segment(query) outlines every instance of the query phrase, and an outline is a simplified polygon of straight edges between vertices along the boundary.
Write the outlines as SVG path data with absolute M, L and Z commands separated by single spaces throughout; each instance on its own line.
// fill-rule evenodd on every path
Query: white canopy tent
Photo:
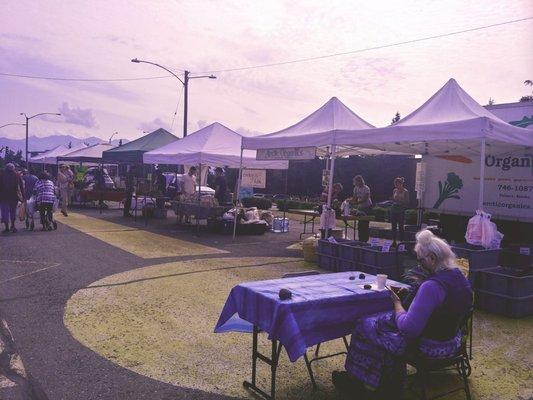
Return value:
M 143 162 L 147 164 L 173 164 L 194 165 L 227 166 L 231 168 L 239 168 L 241 160 L 241 142 L 242 136 L 236 132 L 217 122 L 216 122 L 197 131 L 178 141 L 170 143 L 157 149 L 147 152 L 143 156 Z M 260 161 L 256 160 L 256 152 L 252 150 L 248 150 L 243 152 L 242 165 L 245 168 L 270 169 L 288 169 L 288 161 Z
M 42 153 L 34 157 L 30 158 L 29 162 L 35 164 L 57 164 L 57 157 L 66 155 L 72 152 L 82 149 L 86 147 L 86 145 L 82 143 L 77 145 L 70 148 L 64 145 L 60 145 L 48 151 Z
M 514 150 L 533 147 L 533 134 L 522 128 L 518 128 L 503 121 L 484 108 L 462 89 L 454 79 L 450 79 L 447 83 L 419 108 L 392 126 L 372 129 L 371 131 L 337 131 L 335 137 L 335 145 L 363 147 L 389 152 L 399 152 L 411 154 L 434 155 L 480 155 L 480 186 L 478 206 L 482 210 L 483 201 L 485 169 L 485 156 L 487 148 L 494 154 L 505 154 Z
M 504 122 L 479 104 L 466 92 L 462 89 L 454 79 L 450 79 L 447 83 L 419 108 L 395 124 L 384 128 L 376 128 L 369 131 L 361 130 L 357 132 L 349 130 L 335 132 L 335 144 L 341 146 L 360 146 L 389 152 L 393 151 L 411 154 L 428 154 L 435 155 L 458 154 L 480 154 L 482 140 L 486 146 L 501 154 L 523 146 L 533 146 L 533 135 L 527 131 Z
M 57 156 L 57 162 L 67 164 L 76 164 L 97 165 L 102 164 L 102 153 L 107 150 L 114 148 L 116 146 L 106 143 L 101 143 L 90 146 L 74 151 L 68 153 L 62 156 Z
M 329 101 L 312 113 L 297 123 L 285 129 L 272 133 L 254 137 L 243 137 L 243 149 L 261 149 L 309 146 L 317 147 L 317 155 L 323 155 L 327 154 L 328 150 L 334 142 L 335 132 L 339 130 L 362 130 L 374 128 L 371 124 L 362 119 L 336 97 L 332 97 Z M 340 156 L 350 154 L 374 154 L 377 152 L 366 149 L 350 149 L 350 152 L 345 152 L 339 147 L 336 154 Z
M 243 149 L 271 149 L 293 147 L 312 146 L 317 148 L 317 155 L 331 155 L 330 174 L 331 180 L 333 176 L 335 160 L 336 156 L 351 155 L 363 155 L 382 154 L 381 150 L 359 148 L 352 146 L 344 147 L 335 145 L 335 136 L 337 131 L 342 130 L 346 131 L 350 130 L 358 132 L 375 128 L 356 114 L 336 97 L 332 98 L 318 109 L 294 125 L 280 131 L 255 137 L 243 137 L 242 145 Z M 330 183 L 328 194 L 328 205 L 331 204 L 332 186 Z

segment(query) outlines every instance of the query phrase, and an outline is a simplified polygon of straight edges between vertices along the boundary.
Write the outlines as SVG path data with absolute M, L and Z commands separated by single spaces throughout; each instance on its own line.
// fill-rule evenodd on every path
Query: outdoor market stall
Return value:
M 198 165 L 200 174 L 202 169 L 211 166 L 226 166 L 230 168 L 237 168 L 242 165 L 246 169 L 288 169 L 288 161 L 257 161 L 255 151 L 246 151 L 243 156 L 241 165 L 241 135 L 216 122 L 197 131 L 178 141 L 166 145 L 160 148 L 144 153 L 143 158 L 144 163 L 151 164 L 169 164 Z M 178 212 L 183 212 L 189 215 L 194 215 L 197 221 L 212 215 L 208 209 L 214 206 L 207 201 L 203 202 L 200 193 L 200 185 L 198 185 L 198 197 L 194 200 L 189 199 L 181 203 L 173 202 L 174 209 Z
M 103 163 L 124 164 L 143 164 L 143 156 L 146 152 L 157 149 L 179 140 L 178 138 L 163 128 L 160 128 L 126 144 L 103 151 L 102 156 Z
M 103 170 L 100 173 L 104 173 L 103 168 L 104 164 L 102 156 L 104 151 L 114 148 L 113 145 L 106 143 L 100 143 L 74 151 L 62 156 L 57 157 L 57 163 L 62 164 L 86 166 L 96 166 Z M 92 190 L 82 187 L 79 183 L 75 185 L 75 191 L 74 198 L 83 203 L 91 201 L 99 201 L 100 205 L 104 201 L 122 202 L 125 198 L 125 192 L 122 190 L 116 190 L 111 180 L 108 185 L 103 185 L 106 187 L 99 187 L 93 186 Z
M 333 182 L 332 183 L 335 162 L 335 158 L 341 156 L 387 154 L 379 150 L 360 148 L 353 146 L 340 147 L 335 145 L 335 135 L 338 130 L 370 130 L 375 128 L 357 115 L 337 98 L 333 97 L 316 111 L 294 125 L 280 131 L 255 137 L 242 137 L 242 149 L 253 149 L 258 151 L 258 159 L 312 159 L 318 156 L 326 156 L 331 159 L 329 166 L 330 183 L 328 189 L 327 209 L 331 206 Z
M 42 153 L 34 157 L 30 158 L 29 163 L 34 164 L 40 164 L 57 165 L 57 157 L 64 156 L 68 154 L 87 147 L 85 144 L 81 143 L 77 145 L 70 148 L 64 145 L 60 145 L 48 151 Z
M 346 147 L 355 146 L 389 152 L 398 152 L 410 154 L 421 154 L 422 158 L 431 156 L 442 157 L 463 156 L 467 164 L 479 159 L 479 187 L 469 187 L 467 192 L 478 194 L 478 209 L 497 213 L 497 209 L 484 204 L 485 171 L 487 162 L 487 155 L 502 158 L 516 150 L 530 152 L 533 145 L 533 136 L 530 131 L 506 123 L 480 105 L 458 85 L 454 79 L 450 79 L 447 83 L 419 108 L 392 126 L 381 128 L 375 128 L 370 131 L 360 130 L 356 131 L 340 130 L 336 133 L 334 140 L 336 146 Z M 531 210 L 524 218 L 533 219 Z M 435 184 L 440 177 L 433 177 Z M 454 171 L 442 171 L 443 175 Z M 445 175 L 441 181 L 446 182 Z M 472 208 L 471 215 L 476 211 Z M 438 202 L 437 197 L 433 201 Z

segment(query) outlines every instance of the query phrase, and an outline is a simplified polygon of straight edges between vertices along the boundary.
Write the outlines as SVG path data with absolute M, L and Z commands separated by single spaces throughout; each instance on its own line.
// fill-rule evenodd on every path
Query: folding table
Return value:
M 224 332 L 232 329 L 225 329 L 226 322 L 235 323 L 236 318 L 246 321 L 253 326 L 252 353 L 252 374 L 251 381 L 245 381 L 243 385 L 267 399 L 275 400 L 276 371 L 282 347 L 286 349 L 289 358 L 292 363 L 305 354 L 308 348 L 323 342 L 343 337 L 352 333 L 355 321 L 360 317 L 393 309 L 389 293 L 385 290 L 378 291 L 376 287 L 376 276 L 365 274 L 364 279 L 360 279 L 360 271 L 345 272 L 243 283 L 232 288 L 215 328 L 215 332 Z M 257 387 L 256 382 L 257 358 L 271 366 L 270 394 Z M 272 342 L 270 358 L 257 351 L 259 331 L 265 331 Z M 280 300 L 278 293 L 283 288 L 290 290 L 293 296 L 287 300 Z M 390 280 L 386 284 L 407 287 L 406 285 Z M 363 289 L 364 284 L 371 284 L 373 289 Z

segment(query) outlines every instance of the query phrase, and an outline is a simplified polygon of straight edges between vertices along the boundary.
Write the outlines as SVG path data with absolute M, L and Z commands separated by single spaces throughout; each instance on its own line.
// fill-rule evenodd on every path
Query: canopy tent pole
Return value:
M 483 209 L 484 192 L 485 170 L 486 147 L 486 140 L 484 137 L 481 141 L 480 164 L 480 187 L 478 205 L 478 209 L 482 211 Z
M 199 173 L 198 192 L 198 196 L 197 200 L 198 202 L 198 206 L 197 213 L 199 213 L 201 201 L 201 193 L 202 173 L 202 163 L 200 163 L 199 166 Z M 197 214 L 196 216 L 196 226 L 197 234 L 199 237 L 199 219 Z
M 237 182 L 237 187 L 235 199 L 235 213 L 234 217 L 233 236 L 233 240 L 235 240 L 236 236 L 237 221 L 238 215 L 238 209 L 239 195 L 242 177 L 243 152 L 243 148 L 241 143 L 240 161 L 239 168 L 239 172 Z
M 330 168 L 328 180 L 328 192 L 327 205 L 327 209 L 328 213 L 331 208 L 332 193 L 333 183 L 333 178 L 335 162 L 336 154 L 336 145 L 332 145 L 331 156 Z M 329 237 L 328 236 L 328 228 L 326 225 L 325 234 L 325 238 Z

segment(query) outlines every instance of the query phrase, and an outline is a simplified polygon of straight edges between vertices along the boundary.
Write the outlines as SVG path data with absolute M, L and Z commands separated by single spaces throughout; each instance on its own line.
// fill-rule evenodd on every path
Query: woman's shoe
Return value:
M 367 398 L 367 391 L 363 383 L 345 371 L 332 371 L 332 381 L 336 389 L 342 394 L 351 398 L 359 400 L 363 400 Z
M 56 221 L 52 221 L 53 229 L 53 230 L 57 230 L 57 222 Z
M 11 227 L 11 231 L 12 233 L 16 233 L 17 231 L 17 230 L 13 224 Z

